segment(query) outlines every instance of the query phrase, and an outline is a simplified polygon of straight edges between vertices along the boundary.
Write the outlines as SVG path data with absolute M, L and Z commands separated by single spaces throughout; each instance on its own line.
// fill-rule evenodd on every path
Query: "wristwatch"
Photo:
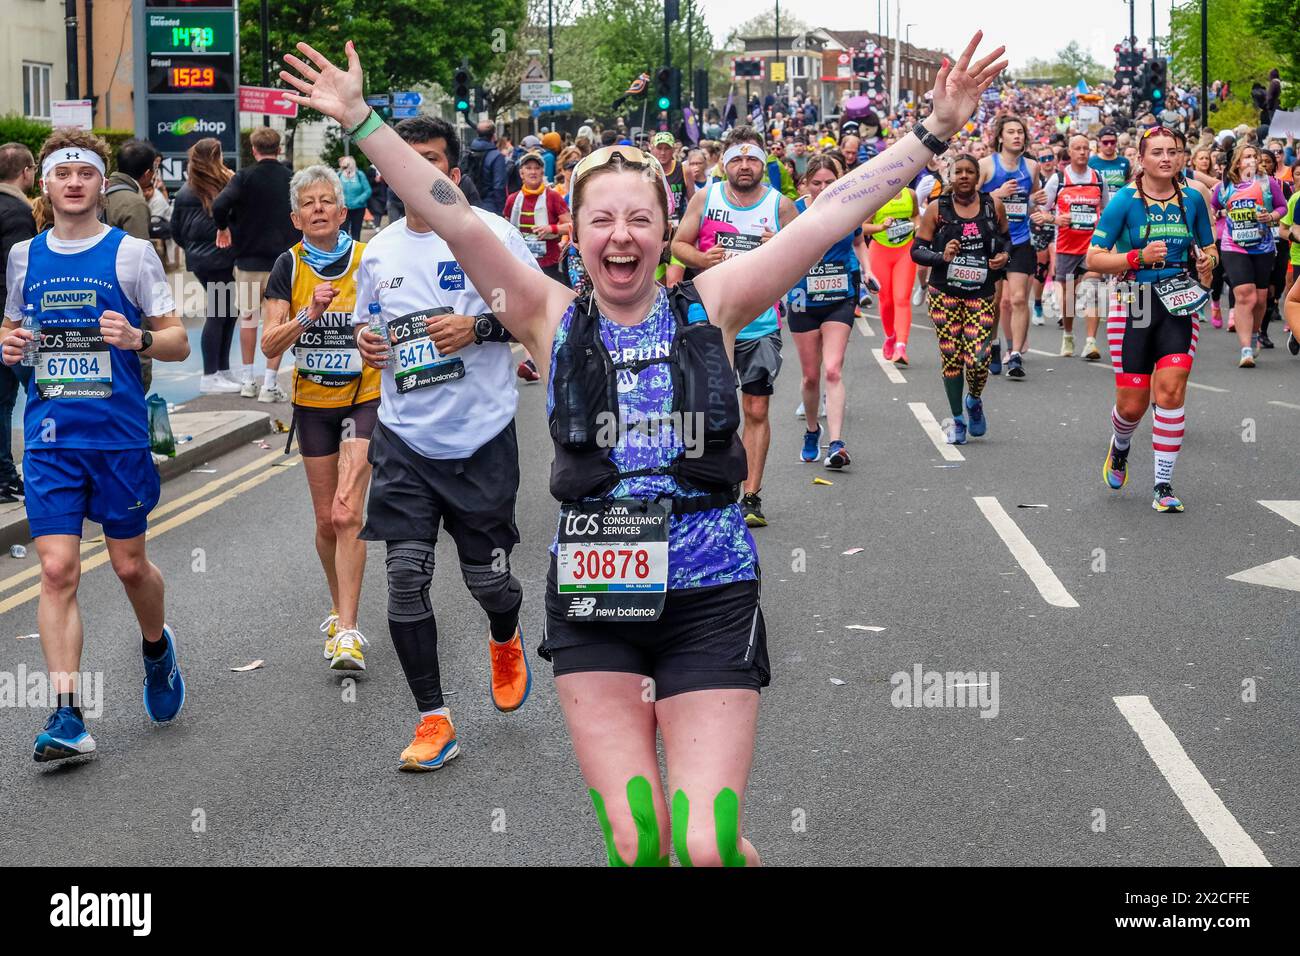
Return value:
M 152 333 L 148 330 L 142 330 L 141 335 L 141 346 L 135 351 L 142 352 L 150 348 L 153 343 L 153 338 Z
M 934 135 L 924 126 L 923 122 L 918 121 L 913 128 L 913 131 L 925 146 L 934 154 L 940 155 L 946 152 L 948 148 L 948 144 Z
M 493 326 L 491 316 L 484 314 L 476 317 L 474 324 L 474 332 L 476 344 L 483 344 L 493 332 Z

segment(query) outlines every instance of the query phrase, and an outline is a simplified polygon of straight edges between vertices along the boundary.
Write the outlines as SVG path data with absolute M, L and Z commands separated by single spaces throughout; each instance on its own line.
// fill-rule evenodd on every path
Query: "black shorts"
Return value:
M 670 590 L 661 616 L 656 622 L 574 622 L 563 618 L 563 600 L 556 591 L 556 561 L 552 555 L 547 583 L 545 635 L 537 653 L 553 663 L 555 676 L 583 672 L 614 672 L 644 675 L 654 681 L 654 699 L 659 700 L 690 691 L 735 688 L 759 690 L 771 683 L 765 625 L 759 602 L 759 581 L 746 581 L 710 587 Z
M 337 454 L 345 437 L 370 441 L 376 425 L 379 399 L 358 404 L 334 408 L 319 408 L 304 406 L 294 406 L 295 432 L 302 457 L 324 457 Z
M 751 339 L 735 341 L 733 365 L 739 379 L 741 393 L 759 396 L 771 396 L 774 392 L 774 384 L 782 364 L 782 338 L 779 331 Z
M 1116 369 L 1116 382 L 1118 387 L 1149 388 L 1151 375 L 1157 367 L 1176 366 L 1190 369 L 1195 351 L 1195 344 L 1199 331 L 1199 320 L 1197 316 L 1176 316 L 1171 314 L 1155 296 L 1144 289 L 1137 302 L 1126 305 L 1120 353 L 1121 359 Z M 1142 300 L 1148 301 L 1151 314 L 1147 317 L 1139 314 Z
M 857 298 L 856 294 L 849 298 L 824 305 L 811 305 L 802 310 L 791 308 L 786 315 L 788 326 L 792 332 L 799 333 L 817 331 L 825 322 L 841 322 L 852 327 L 855 321 L 855 311 Z
M 1037 252 L 1029 241 L 1012 246 L 1009 258 L 1003 271 L 1008 274 L 1013 273 L 1019 273 L 1033 276 L 1037 266 Z
M 1275 256 L 1274 252 L 1251 254 L 1223 251 L 1222 260 L 1228 285 L 1232 288 L 1251 285 L 1260 289 L 1266 289 L 1270 285 Z
M 375 429 L 368 456 L 373 468 L 365 525 L 359 535 L 361 539 L 386 541 L 413 540 L 436 541 L 440 522 L 454 539 L 463 563 L 490 564 L 497 549 L 509 553 L 520 538 L 514 519 L 519 477 L 518 452 L 514 421 L 467 459 L 431 459 L 421 456 L 381 423 Z

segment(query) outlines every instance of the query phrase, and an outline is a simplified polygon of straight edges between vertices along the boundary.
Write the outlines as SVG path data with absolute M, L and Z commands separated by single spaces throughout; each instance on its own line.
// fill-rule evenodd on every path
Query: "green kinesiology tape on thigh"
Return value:
M 637 855 L 632 867 L 669 866 L 668 855 L 660 853 L 658 825 L 654 807 L 651 785 L 644 776 L 637 776 L 630 779 L 627 786 L 627 797 L 637 836 Z M 606 842 L 609 865 L 616 867 L 627 867 L 619 854 L 614 840 L 613 831 L 603 799 L 595 789 L 588 789 Z
M 746 859 L 738 847 L 739 821 L 739 798 L 735 791 L 724 787 L 714 800 L 714 825 L 720 860 L 723 866 L 742 867 L 746 865 Z M 693 866 L 689 854 L 687 838 L 689 818 L 689 800 L 682 789 L 678 789 L 674 795 L 672 807 L 672 829 L 674 846 L 680 863 L 684 866 Z

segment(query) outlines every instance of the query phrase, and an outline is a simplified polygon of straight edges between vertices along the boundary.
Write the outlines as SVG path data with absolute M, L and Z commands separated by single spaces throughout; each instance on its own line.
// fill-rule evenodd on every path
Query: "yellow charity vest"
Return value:
M 356 302 L 356 273 L 366 244 L 353 241 L 350 261 L 345 272 L 335 277 L 321 276 L 307 265 L 301 241 L 290 250 L 294 257 L 290 307 L 290 320 L 311 303 L 316 286 L 322 282 L 331 282 L 339 292 L 321 319 L 302 332 L 294 345 L 293 404 L 313 408 L 339 408 L 379 399 L 381 386 L 381 371 L 364 365 L 354 339 L 353 315 Z

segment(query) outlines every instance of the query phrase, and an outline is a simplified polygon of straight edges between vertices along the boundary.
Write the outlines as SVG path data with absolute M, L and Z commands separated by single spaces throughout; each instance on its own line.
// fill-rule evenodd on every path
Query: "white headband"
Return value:
M 762 146 L 746 142 L 733 145 L 724 152 L 722 159 L 722 165 L 724 169 L 732 160 L 740 158 L 756 158 L 765 166 L 769 160 Z
M 73 147 L 56 150 L 45 158 L 42 164 L 42 179 L 48 178 L 53 169 L 60 165 L 77 163 L 89 165 L 95 168 L 103 178 L 106 174 L 104 162 L 96 152 L 86 149 Z

